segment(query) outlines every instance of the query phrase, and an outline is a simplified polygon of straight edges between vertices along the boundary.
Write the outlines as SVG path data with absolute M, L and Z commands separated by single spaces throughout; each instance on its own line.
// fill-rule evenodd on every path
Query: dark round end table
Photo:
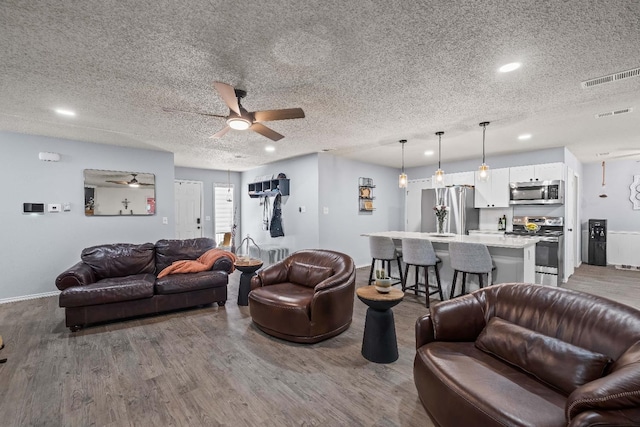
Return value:
M 261 259 L 247 258 L 238 258 L 234 264 L 235 266 L 241 273 L 238 295 L 237 304 L 241 306 L 248 306 L 248 297 L 251 287 L 250 283 L 252 278 L 256 273 L 256 271 L 262 267 L 263 263 Z
M 394 318 L 391 308 L 399 303 L 404 298 L 404 293 L 398 289 L 393 288 L 387 293 L 379 293 L 374 286 L 367 286 L 356 289 L 357 297 L 368 306 L 366 316 L 362 348 L 362 354 L 367 360 L 378 363 L 390 363 L 396 361 L 399 357 L 398 352 Z

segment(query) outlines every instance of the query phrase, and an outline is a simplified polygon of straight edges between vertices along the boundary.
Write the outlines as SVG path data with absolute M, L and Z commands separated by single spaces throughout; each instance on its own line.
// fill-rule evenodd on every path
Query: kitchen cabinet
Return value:
M 549 163 L 547 164 L 543 164 L 514 167 L 510 168 L 510 178 L 511 182 L 524 182 L 543 181 L 564 180 L 565 165 L 562 163 Z
M 509 168 L 498 169 L 490 170 L 488 179 L 485 181 L 481 181 L 478 172 L 475 173 L 475 185 L 474 206 L 477 208 L 499 208 L 509 207 L 509 194 L 510 172 Z

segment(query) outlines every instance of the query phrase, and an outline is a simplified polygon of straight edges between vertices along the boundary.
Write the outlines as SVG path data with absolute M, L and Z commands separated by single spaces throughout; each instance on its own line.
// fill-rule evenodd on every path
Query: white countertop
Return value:
M 535 245 L 540 239 L 539 237 L 519 236 L 509 236 L 489 234 L 461 235 L 452 234 L 450 235 L 439 235 L 435 233 L 407 232 L 403 231 L 388 231 L 382 232 L 363 233 L 362 236 L 383 236 L 395 239 L 412 238 L 429 240 L 436 243 L 462 242 L 465 243 L 480 243 L 484 244 L 488 247 L 494 247 L 520 249 Z

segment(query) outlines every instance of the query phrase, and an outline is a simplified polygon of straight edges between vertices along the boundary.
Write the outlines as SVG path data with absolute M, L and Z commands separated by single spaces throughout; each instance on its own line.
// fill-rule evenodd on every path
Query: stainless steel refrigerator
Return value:
M 447 228 L 450 233 L 467 235 L 469 230 L 477 229 L 479 225 L 479 209 L 474 208 L 474 188 L 466 186 L 453 186 L 444 188 L 428 189 L 422 190 L 421 207 L 421 232 L 437 232 L 437 220 L 433 208 L 437 205 L 444 205 L 449 207 L 447 218 L 448 224 Z

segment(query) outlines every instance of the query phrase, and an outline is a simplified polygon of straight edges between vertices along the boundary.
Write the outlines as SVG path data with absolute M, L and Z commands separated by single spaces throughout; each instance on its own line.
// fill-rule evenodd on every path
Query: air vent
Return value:
M 595 115 L 595 118 L 601 118 L 618 115 L 627 113 L 631 113 L 634 109 L 630 107 L 628 108 L 620 109 L 618 110 L 600 113 Z
M 636 77 L 640 76 L 640 67 L 637 68 L 600 77 L 588 80 L 581 83 L 582 88 L 587 88 L 598 85 L 632 77 Z

